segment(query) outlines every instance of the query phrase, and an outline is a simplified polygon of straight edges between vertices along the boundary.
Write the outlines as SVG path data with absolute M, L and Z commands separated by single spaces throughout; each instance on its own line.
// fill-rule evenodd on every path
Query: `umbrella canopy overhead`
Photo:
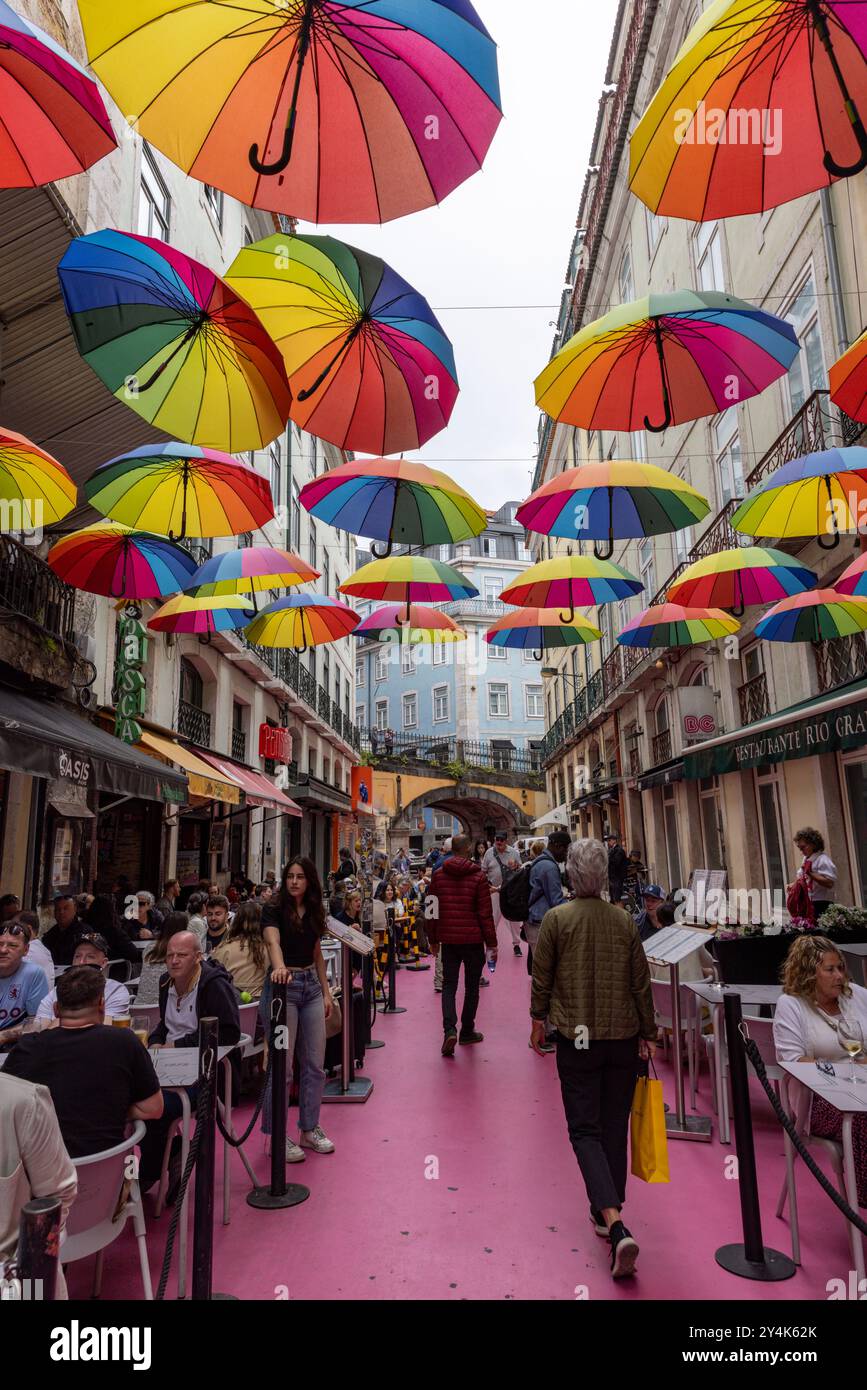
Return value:
M 364 566 L 340 585 L 340 592 L 367 599 L 400 602 L 442 603 L 477 597 L 479 591 L 457 570 L 447 564 L 420 556 L 403 555 L 376 561 Z
M 114 133 L 96 82 L 51 36 L 0 0 L 0 87 L 2 91 L 3 120 L 0 129 L 0 187 L 15 188 L 40 186 L 61 178 L 78 175 L 116 148 Z
M 504 616 L 488 629 L 485 638 L 490 645 L 503 648 L 529 650 L 537 652 L 537 659 L 541 661 L 544 650 L 585 645 L 601 639 L 601 631 L 584 618 L 576 614 L 570 623 L 563 623 L 557 609 L 526 608 Z
M 402 604 L 381 606 L 361 622 L 354 632 L 355 637 L 376 641 L 386 640 L 394 634 L 399 632 L 402 641 L 413 643 L 450 643 L 464 641 L 467 635 L 450 616 L 437 609 L 417 604 L 410 604 L 408 612 Z
M 0 530 L 23 531 L 56 523 L 76 507 L 77 487 L 66 470 L 59 462 L 24 436 L 8 429 L 1 429 L 0 435 Z
M 621 306 L 587 326 L 562 347 L 536 380 L 536 404 L 556 421 L 587 429 L 660 432 L 668 427 L 724 411 L 734 403 L 753 397 L 786 374 L 801 348 L 794 329 L 788 323 L 727 294 L 684 290 L 666 294 L 654 294 Z
M 359 617 L 350 607 L 326 596 L 307 594 L 295 594 L 276 601 L 263 610 L 247 628 L 247 637 L 253 644 L 274 648 L 294 648 L 302 652 L 311 647 L 336 641 L 349 635 L 359 624 Z
M 178 594 L 168 600 L 148 621 L 148 627 L 153 630 L 188 634 L 209 635 L 214 633 L 241 629 L 247 625 L 255 614 L 250 600 L 237 596 L 227 596 L 220 598 L 193 597 L 185 594 Z
M 867 2 L 859 0 L 715 0 L 699 18 L 631 138 L 631 188 L 656 214 L 702 221 L 762 212 L 817 190 L 867 167 Z
M 295 554 L 285 550 L 262 545 L 248 546 L 211 557 L 192 574 L 188 583 L 183 586 L 187 590 L 195 590 L 197 596 L 203 597 L 230 594 L 254 594 L 265 591 L 298 586 L 319 579 L 320 573 Z
M 829 374 L 831 400 L 854 421 L 867 422 L 867 332 L 865 332 L 831 368 Z
M 836 592 L 845 595 L 867 598 L 867 552 L 857 558 L 843 573 L 833 586 Z
M 624 646 L 643 648 L 668 648 L 685 647 L 711 641 L 740 631 L 740 622 L 718 609 L 682 606 L 671 602 L 650 607 L 626 625 L 618 636 L 617 641 Z
M 486 513 L 462 488 L 444 473 L 422 464 L 403 460 L 374 459 L 355 461 L 341 465 L 308 482 L 301 490 L 300 501 L 311 514 L 328 524 L 355 535 L 388 542 L 388 553 L 376 558 L 387 558 L 394 544 L 428 546 L 467 539 L 481 534 L 488 525 Z
M 734 513 L 731 520 L 733 528 L 750 536 L 786 538 L 801 537 L 818 537 L 822 549 L 833 549 L 839 544 L 841 533 L 858 530 L 867 506 L 867 447 L 852 447 L 814 453 L 787 463 L 766 478 L 747 496 Z M 823 538 L 833 536 L 829 545 Z
M 256 450 L 272 442 L 282 431 L 289 416 L 291 398 L 280 354 L 250 307 L 211 270 L 164 242 L 115 230 L 104 230 L 74 239 L 57 268 L 62 292 L 79 352 L 114 395 L 155 427 L 185 442 L 236 452 Z
M 607 540 L 607 549 L 596 548 L 597 558 L 611 559 L 615 539 L 631 539 L 681 530 L 704 518 L 710 511 L 710 503 L 687 482 L 655 465 L 633 461 L 612 460 L 585 464 L 565 471 L 547 482 L 518 509 L 516 518 L 528 531 L 569 539 Z
M 769 611 L 756 626 L 756 635 L 768 641 L 797 642 L 820 642 L 867 631 L 867 599 L 844 595 L 833 589 L 820 589 L 785 599 Z
M 301 427 L 343 449 L 374 455 L 398 453 L 418 448 L 448 425 L 459 390 L 452 346 L 426 300 L 382 260 L 330 237 L 277 234 L 241 249 L 228 273 L 228 283 L 250 304 L 281 351 L 292 390 L 291 418 Z
M 275 515 L 269 481 L 251 467 L 215 450 L 175 442 L 163 445 L 149 445 L 111 460 L 99 467 L 84 485 L 86 499 L 106 516 L 127 525 L 178 538 L 190 535 L 202 538 L 232 536 L 260 528 Z
M 101 522 L 68 535 L 57 542 L 48 553 L 47 562 L 59 577 L 77 589 L 110 597 L 137 600 L 160 598 L 185 588 L 195 570 L 195 562 L 187 552 L 164 537 L 138 531 L 116 523 Z
M 503 602 L 522 608 L 552 608 L 569 609 L 559 617 L 564 624 L 574 624 L 576 608 L 596 606 L 629 598 L 642 592 L 644 587 L 641 581 L 614 562 L 589 556 L 571 555 L 547 560 L 530 567 L 502 591 L 501 598 Z
M 468 0 L 288 0 L 246 0 L 242 6 L 234 0 L 136 0 L 135 5 L 118 5 L 115 0 L 78 0 L 90 62 L 123 111 L 135 112 L 138 130 L 184 171 L 250 205 L 320 223 L 380 223 L 432 206 L 480 169 L 501 117 L 495 45 Z
M 691 565 L 669 587 L 667 596 L 670 602 L 688 605 L 729 609 L 738 617 L 742 617 L 746 606 L 768 604 L 813 588 L 817 582 L 817 575 L 786 553 L 770 547 L 746 546 L 722 551 L 705 557 Z

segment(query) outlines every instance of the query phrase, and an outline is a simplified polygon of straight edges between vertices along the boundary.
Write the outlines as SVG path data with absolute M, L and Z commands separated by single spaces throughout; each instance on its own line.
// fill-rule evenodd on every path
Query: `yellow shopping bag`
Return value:
M 631 1113 L 631 1175 L 650 1183 L 666 1183 L 670 1182 L 662 1082 L 643 1075 L 636 1084 Z

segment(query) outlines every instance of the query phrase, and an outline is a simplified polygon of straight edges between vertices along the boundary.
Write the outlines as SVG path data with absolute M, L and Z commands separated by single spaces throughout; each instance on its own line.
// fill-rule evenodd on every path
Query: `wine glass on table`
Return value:
M 863 1084 L 862 1079 L 856 1075 L 856 1059 L 864 1050 L 864 1039 L 862 1026 L 857 1018 L 851 1017 L 841 1017 L 838 1027 L 838 1038 L 843 1049 L 849 1055 L 851 1063 L 851 1084 Z

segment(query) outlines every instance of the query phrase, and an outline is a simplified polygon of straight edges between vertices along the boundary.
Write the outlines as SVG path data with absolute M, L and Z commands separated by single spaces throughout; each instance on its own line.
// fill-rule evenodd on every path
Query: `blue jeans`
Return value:
M 326 1040 L 323 996 L 315 965 L 302 970 L 290 967 L 293 977 L 292 983 L 287 986 L 287 1017 L 278 1021 L 278 1027 L 285 1025 L 287 1032 L 287 1105 L 296 1043 L 299 1059 L 299 1127 L 304 1132 L 312 1131 L 318 1124 L 325 1079 L 324 1063 Z M 266 1037 L 270 1039 L 270 1009 L 272 993 L 271 976 L 269 971 L 260 1002 L 260 1015 L 265 1022 Z M 272 1131 L 272 1098 L 270 1084 L 266 1092 L 262 1113 L 262 1132 L 269 1136 Z

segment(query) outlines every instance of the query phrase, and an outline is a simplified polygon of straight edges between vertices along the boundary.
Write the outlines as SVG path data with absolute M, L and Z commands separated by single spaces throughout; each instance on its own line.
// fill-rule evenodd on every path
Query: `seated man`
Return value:
M 27 953 L 28 961 L 37 964 L 45 974 L 49 990 L 53 988 L 55 973 L 55 967 L 51 954 L 39 938 L 40 925 L 38 916 L 35 912 L 25 911 L 20 911 L 12 920 L 25 925 L 29 932 L 29 945 Z
M 67 966 L 71 965 L 78 938 L 88 929 L 79 915 L 75 898 L 69 894 L 58 894 L 53 903 L 55 924 L 42 938 L 44 945 L 50 952 L 55 966 Z
M 0 922 L 0 1047 L 9 1044 L 20 1036 L 26 1019 L 34 1017 L 42 1000 L 48 992 L 48 984 L 44 971 L 39 965 L 25 959 L 29 948 L 30 929 L 26 924 L 14 921 Z
M 21 1209 L 30 1200 L 41 1197 L 58 1197 L 61 1203 L 60 1227 L 62 1231 L 77 1191 L 77 1175 L 65 1148 L 50 1095 L 45 1088 L 0 1072 L 0 1265 L 17 1258 Z M 59 1266 L 54 1297 L 64 1300 L 67 1296 L 62 1270 Z
M 109 958 L 109 947 L 104 937 L 98 933 L 88 933 L 80 938 L 73 959 L 73 967 L 88 966 L 101 971 L 105 982 L 104 987 L 105 1014 L 108 1018 L 129 1017 L 130 1007 L 130 993 L 122 983 L 105 978 Z M 36 1020 L 46 1026 L 58 1026 L 55 1006 L 57 999 L 57 991 L 55 987 L 42 999 L 36 1014 Z
M 129 1120 L 156 1120 L 163 1112 L 163 1097 L 149 1053 L 130 1029 L 104 1026 L 106 982 L 100 971 L 84 966 L 70 969 L 58 978 L 55 1009 L 59 1027 L 23 1037 L 10 1054 L 3 1073 L 47 1086 L 51 1094 L 66 1147 L 72 1158 L 100 1152 L 121 1143 Z

